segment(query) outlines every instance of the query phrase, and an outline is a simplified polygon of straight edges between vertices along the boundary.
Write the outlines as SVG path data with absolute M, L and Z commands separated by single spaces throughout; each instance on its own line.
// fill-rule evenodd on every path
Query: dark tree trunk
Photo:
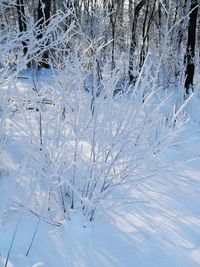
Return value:
M 159 1 L 158 6 L 158 19 L 159 33 L 158 32 L 159 36 L 159 44 L 161 44 L 162 38 L 162 13 L 161 8 L 161 4 Z
M 43 24 L 47 25 L 48 23 L 49 17 L 50 19 L 51 4 L 51 0 L 39 0 L 38 9 L 38 20 L 40 25 L 45 25 Z
M 133 20 L 132 26 L 131 39 L 130 49 L 129 62 L 129 82 L 134 84 L 136 80 L 137 77 L 133 74 L 134 68 L 134 59 L 135 61 L 134 55 L 137 43 L 136 38 L 137 25 L 139 14 L 142 8 L 146 2 L 146 0 L 141 0 L 137 6 L 135 8 Z
M 147 0 L 147 4 L 144 20 L 142 34 L 142 45 L 140 53 L 139 72 L 142 68 L 143 64 L 145 60 L 146 54 L 146 43 L 148 32 L 149 31 L 145 29 L 148 27 L 149 28 L 150 26 L 148 25 L 147 27 L 147 20 L 149 9 L 149 0 Z
M 17 0 L 16 3 L 17 8 L 18 20 L 19 29 L 20 33 L 26 32 L 27 30 L 26 20 L 25 16 L 24 1 L 22 0 Z M 23 50 L 24 55 L 28 54 L 27 53 L 27 44 L 24 40 L 23 42 L 22 40 Z
M 132 25 L 133 17 L 133 0 L 129 0 L 128 12 L 129 14 L 129 21 L 130 25 Z
M 43 32 L 42 32 L 44 28 L 48 25 L 51 14 L 51 0 L 39 0 L 38 9 L 38 25 L 40 32 L 37 37 L 39 39 L 41 39 L 43 36 Z M 43 61 L 39 62 L 39 67 L 49 68 L 49 53 L 46 49 L 43 54 L 42 56 L 42 60 Z
M 115 67 L 115 33 L 116 17 L 116 13 L 115 9 L 114 0 L 111 0 L 111 3 L 109 3 L 110 20 L 112 35 L 112 42 L 111 59 L 111 69 L 113 70 Z
M 191 4 L 190 11 L 191 11 L 189 19 L 188 36 L 187 47 L 185 59 L 186 68 L 185 73 L 186 77 L 185 84 L 185 91 L 186 97 L 190 94 L 190 90 L 193 90 L 193 81 L 195 68 L 195 64 L 194 60 L 195 56 L 196 33 L 197 22 L 198 10 L 198 0 L 191 0 Z
M 151 13 L 149 14 L 150 16 L 148 22 L 147 24 L 147 20 L 147 16 L 149 11 L 149 0 L 148 0 L 147 7 L 145 15 L 145 17 L 143 29 L 143 41 L 140 53 L 139 69 L 139 73 L 140 72 L 142 68 L 148 52 L 148 48 L 149 38 L 150 27 L 154 18 L 155 14 L 156 2 L 158 1 L 154 0 L 154 2 Z M 147 25 L 147 27 L 146 28 L 146 23 Z

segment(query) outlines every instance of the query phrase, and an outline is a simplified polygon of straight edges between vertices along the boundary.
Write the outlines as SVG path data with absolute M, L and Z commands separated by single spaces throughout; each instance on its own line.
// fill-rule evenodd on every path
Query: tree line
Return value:
M 134 85 L 139 74 L 144 67 L 144 63 L 150 58 L 158 62 L 162 57 L 162 71 L 167 73 L 168 82 L 179 79 L 184 76 L 184 85 L 186 97 L 193 89 L 195 67 L 199 54 L 199 19 L 198 14 L 199 0 L 101 0 L 31 0 L 33 1 L 20 0 L 12 1 L 9 0 L 5 1 L 1 1 L 0 24 L 1 32 L 7 24 L 15 31 L 22 33 L 28 31 L 28 26 L 30 21 L 34 21 L 39 30 L 34 38 L 43 39 L 43 29 L 47 27 L 53 15 L 60 11 L 70 14 L 65 18 L 65 23 L 61 26 L 67 30 L 73 22 L 74 26 L 74 41 L 84 44 L 83 35 L 92 43 L 93 47 L 87 54 L 89 60 L 93 57 L 94 47 L 102 46 L 101 51 L 96 58 L 98 70 L 101 76 L 101 66 L 106 62 L 110 62 L 110 66 L 114 71 L 122 55 L 127 61 L 125 72 L 130 83 Z M 50 51 L 46 50 L 43 54 L 40 62 L 37 62 L 38 67 L 43 67 L 48 68 L 50 65 Z M 22 40 L 23 54 L 25 55 L 29 53 L 26 40 Z

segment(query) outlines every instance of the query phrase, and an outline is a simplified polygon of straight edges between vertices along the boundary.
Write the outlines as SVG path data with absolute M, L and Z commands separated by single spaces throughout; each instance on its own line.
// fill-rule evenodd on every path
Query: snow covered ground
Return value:
M 6 258 L 9 257 L 7 267 L 97 267 L 195 267 L 200 266 L 200 145 L 200 124 L 191 120 L 179 134 L 173 144 L 164 150 L 162 157 L 163 167 L 155 176 L 135 182 L 131 192 L 135 200 L 126 205 L 120 205 L 120 200 L 116 199 L 117 206 L 94 221 L 90 222 L 78 213 L 72 211 L 71 220 L 63 220 L 60 226 L 54 225 L 52 221 L 45 221 L 37 216 L 32 210 L 22 206 L 11 198 L 13 194 L 22 199 L 23 191 L 17 188 L 18 180 L 16 176 L 24 152 L 21 146 L 23 144 L 8 140 L 0 156 L 0 266 L 5 267 Z M 20 183 L 25 183 L 26 177 L 23 177 Z M 19 168 L 26 168 L 26 163 Z

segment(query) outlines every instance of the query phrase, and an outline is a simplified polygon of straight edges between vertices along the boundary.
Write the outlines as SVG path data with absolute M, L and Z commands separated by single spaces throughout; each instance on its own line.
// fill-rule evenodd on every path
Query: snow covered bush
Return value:
M 65 18 L 64 13 L 53 17 L 47 28 L 43 28 L 42 39 L 34 38 L 34 34 L 41 30 L 30 22 L 29 29 L 24 34 L 11 38 L 12 46 L 8 53 L 16 46 L 17 51 L 21 51 L 21 57 L 16 59 L 15 66 L 12 76 L 12 86 L 6 88 L 8 96 L 4 102 L 15 107 L 14 113 L 3 108 L 7 115 L 7 123 L 12 141 L 22 148 L 18 168 L 16 172 L 16 189 L 11 198 L 18 206 L 27 208 L 39 218 L 57 225 L 62 223 L 65 219 L 69 220 L 74 212 L 82 212 L 90 222 L 99 216 L 106 216 L 116 204 L 116 194 L 121 196 L 120 204 L 125 204 L 129 195 L 135 184 L 153 175 L 158 167 L 154 164 L 159 161 L 159 154 L 172 140 L 184 122 L 182 117 L 183 107 L 175 108 L 172 113 L 165 109 L 165 104 L 171 97 L 158 86 L 158 75 L 159 69 L 155 70 L 147 60 L 134 87 L 124 82 L 123 71 L 119 69 L 110 70 L 110 66 L 106 64 L 100 69 L 98 63 L 99 55 L 103 46 L 95 47 L 94 42 L 90 41 L 93 46 L 86 49 L 92 49 L 92 57 L 90 69 L 85 68 L 80 56 L 80 47 L 77 42 L 73 48 L 67 49 L 72 36 L 75 32 L 73 24 L 63 33 L 61 25 Z M 33 68 L 24 72 L 23 70 L 30 62 L 34 68 L 41 62 L 42 54 L 48 50 L 50 70 L 40 70 Z M 21 40 L 26 40 L 28 53 L 24 56 L 20 48 Z
M 106 64 L 102 72 L 102 78 L 100 82 L 97 76 L 95 60 L 92 70 L 92 76 L 90 80 L 90 91 L 86 87 L 85 83 L 89 73 L 85 71 L 78 59 L 68 57 L 62 65 L 47 71 L 42 71 L 32 74 L 33 82 L 29 81 L 23 84 L 16 84 L 14 96 L 17 100 L 18 110 L 10 120 L 12 125 L 13 139 L 21 144 L 23 155 L 18 174 L 18 187 L 19 193 L 14 201 L 22 206 L 26 206 L 40 217 L 58 224 L 64 219 L 69 219 L 74 212 L 82 212 L 90 221 L 99 216 L 105 215 L 116 205 L 115 194 L 123 196 L 121 203 L 125 204 L 127 197 L 135 184 L 154 174 L 156 170 L 156 163 L 159 159 L 159 154 L 172 140 L 184 122 L 182 118 L 182 108 L 170 113 L 163 108 L 170 97 L 154 86 L 155 80 L 151 78 L 150 73 L 143 73 L 135 88 L 125 85 L 116 91 L 117 86 L 121 78 L 118 71 L 110 71 Z M 22 191 L 25 198 L 21 198 Z

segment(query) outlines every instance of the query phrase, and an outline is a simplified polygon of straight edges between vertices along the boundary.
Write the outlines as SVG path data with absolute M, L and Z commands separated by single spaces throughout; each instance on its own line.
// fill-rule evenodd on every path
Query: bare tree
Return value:
M 139 71 L 141 70 L 145 60 L 148 50 L 148 44 L 150 28 L 155 15 L 155 11 L 156 5 L 157 0 L 154 0 L 154 1 L 153 5 L 152 10 L 149 11 L 150 7 L 150 2 L 151 1 L 147 0 L 147 4 L 144 21 L 143 25 L 142 36 L 142 45 L 140 53 L 139 70 Z M 149 20 L 148 18 L 149 15 Z
M 190 15 L 189 21 L 188 34 L 187 47 L 185 59 L 186 68 L 185 73 L 186 77 L 185 84 L 185 93 L 187 97 L 190 93 L 190 90 L 193 90 L 193 82 L 195 67 L 195 61 L 194 63 L 195 55 L 196 33 L 197 22 L 198 10 L 198 0 L 191 0 Z
M 17 0 L 16 4 L 18 16 L 18 20 L 19 28 L 20 33 L 26 32 L 27 30 L 26 19 L 25 14 L 24 1 L 22 0 Z M 23 48 L 23 52 L 25 56 L 27 52 L 27 43 L 24 41 L 22 41 Z
M 130 47 L 129 64 L 129 79 L 130 83 L 135 83 L 136 79 L 135 75 L 133 74 L 134 68 L 134 55 L 137 44 L 136 35 L 137 37 L 137 26 L 139 15 L 140 12 L 144 5 L 145 5 L 146 1 L 147 0 L 141 0 L 136 6 L 134 11 L 134 15 L 132 24 L 131 41 Z
M 39 0 L 38 9 L 38 26 L 40 31 L 38 35 L 37 36 L 38 39 L 42 39 L 43 35 L 43 31 L 46 26 L 48 25 L 51 14 L 51 0 Z M 45 51 L 42 56 L 42 59 L 40 63 L 39 62 L 39 67 L 49 68 L 49 65 L 48 61 L 49 57 L 49 52 L 47 51 Z

